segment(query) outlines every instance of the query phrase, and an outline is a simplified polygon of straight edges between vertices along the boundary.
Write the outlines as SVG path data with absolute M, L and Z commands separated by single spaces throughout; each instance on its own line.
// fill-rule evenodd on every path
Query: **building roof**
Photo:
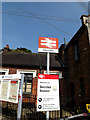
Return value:
M 40 69 L 40 65 L 42 67 L 46 67 L 47 65 L 47 55 L 46 54 L 34 53 L 24 53 L 16 52 L 12 52 L 6 51 L 8 52 L 2 52 L 4 53 L 0 54 L 2 58 L 2 66 L 7 66 L 7 67 L 11 66 L 18 67 L 35 67 L 33 68 L 37 67 L 35 68 L 39 67 Z M 61 68 L 61 67 L 59 59 L 57 55 L 58 54 L 50 54 L 50 68 L 56 69 L 54 68 L 59 69 Z

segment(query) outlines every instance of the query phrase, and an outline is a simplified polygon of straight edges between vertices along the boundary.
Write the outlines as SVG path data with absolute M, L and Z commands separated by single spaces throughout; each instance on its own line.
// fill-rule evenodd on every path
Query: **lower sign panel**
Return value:
M 45 96 L 40 96 L 36 99 L 38 99 L 37 106 L 37 111 L 49 111 L 60 110 L 59 101 L 59 97 L 57 96 L 47 96 L 49 97 Z

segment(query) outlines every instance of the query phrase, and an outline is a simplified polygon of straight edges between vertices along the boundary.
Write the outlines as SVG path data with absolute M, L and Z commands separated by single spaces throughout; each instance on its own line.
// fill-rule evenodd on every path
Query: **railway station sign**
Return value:
M 41 74 L 39 74 L 38 77 L 38 81 L 37 96 L 37 111 L 49 111 L 60 110 L 60 106 L 59 101 L 60 103 L 59 96 L 59 76 L 57 75 Z
M 38 48 L 38 52 L 44 52 L 47 53 L 45 52 L 54 53 L 58 53 L 58 38 L 54 38 L 44 37 L 39 37 L 39 43 Z

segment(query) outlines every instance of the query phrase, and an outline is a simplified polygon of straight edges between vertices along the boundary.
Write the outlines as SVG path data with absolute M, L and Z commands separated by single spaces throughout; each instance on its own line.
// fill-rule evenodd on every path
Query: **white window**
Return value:
M 24 74 L 24 80 L 23 89 L 23 93 L 32 93 L 32 82 L 34 77 L 35 79 L 36 75 L 36 70 L 17 70 L 17 74 Z
M 62 78 L 62 72 L 58 71 L 49 71 L 49 74 L 59 75 L 59 78 Z M 47 71 L 44 71 L 44 74 L 47 74 Z
M 0 69 L 0 75 L 8 75 L 9 71 L 9 69 Z
M 33 78 L 37 77 L 36 74 L 36 70 L 17 70 L 17 74 L 30 73 L 34 74 L 33 75 Z

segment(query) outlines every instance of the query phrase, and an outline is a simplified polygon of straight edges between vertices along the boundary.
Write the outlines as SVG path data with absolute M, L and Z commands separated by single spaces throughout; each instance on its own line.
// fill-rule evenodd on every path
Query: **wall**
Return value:
M 90 98 L 90 94 L 89 93 L 90 89 L 89 85 L 90 87 L 90 46 L 88 40 L 89 42 L 88 37 L 87 30 L 84 30 L 81 35 L 78 36 L 76 40 L 72 40 L 75 42 L 71 42 L 69 45 L 69 47 L 67 47 L 67 54 L 68 70 L 68 74 L 69 90 L 69 98 L 72 98 L 71 93 L 70 87 L 70 83 L 73 83 L 74 85 L 75 96 L 74 96 L 76 104 L 77 105 L 81 103 L 82 101 L 84 105 L 85 104 L 89 102 Z M 75 58 L 74 47 L 77 42 L 78 42 L 79 53 L 79 57 L 78 60 L 75 60 Z M 83 91 L 85 87 L 85 92 L 86 93 L 82 94 L 81 89 L 81 84 L 80 80 L 84 79 L 82 80 L 84 80 L 84 84 Z
M 65 101 L 67 105 L 69 100 L 69 105 L 71 105 L 71 107 L 75 105 L 76 106 L 85 106 L 86 103 L 90 103 L 90 92 L 89 94 L 90 90 L 90 47 L 87 28 L 85 25 L 82 25 L 81 27 L 69 42 L 66 47 L 66 55 L 64 49 L 64 44 L 61 45 L 59 49 L 59 57 L 63 62 L 65 65 L 66 63 L 65 70 L 63 73 L 64 76 L 63 81 L 64 87 L 62 87 L 66 89 L 62 90 L 63 93 L 66 97 L 67 100 L 65 100 Z M 75 45 L 78 44 L 78 58 L 79 59 L 75 60 Z M 67 99 L 68 97 L 70 98 L 68 99 Z M 82 82 L 82 86 L 81 84 Z M 69 93 L 69 96 L 68 95 Z

